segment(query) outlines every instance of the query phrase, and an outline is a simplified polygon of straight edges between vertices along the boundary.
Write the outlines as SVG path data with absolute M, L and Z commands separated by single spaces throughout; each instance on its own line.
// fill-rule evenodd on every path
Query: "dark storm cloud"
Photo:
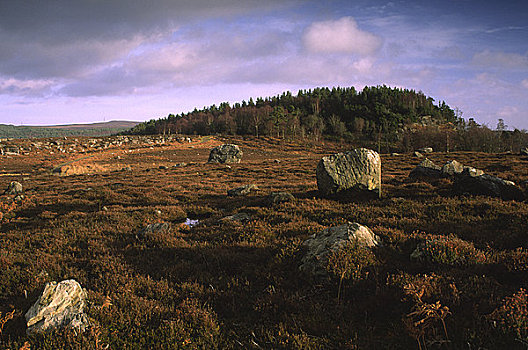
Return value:
M 293 2 L 273 0 L 264 2 L 256 0 L 243 1 L 237 0 L 183 0 L 178 1 L 164 0 L 153 1 L 135 0 L 94 0 L 78 1 L 64 0 L 36 1 L 0 0 L 0 40 L 2 47 L 0 54 L 0 75 L 22 79 L 61 77 L 71 78 L 78 74 L 82 74 L 98 65 L 107 63 L 128 52 L 143 41 L 150 40 L 188 23 L 213 17 L 234 16 L 251 11 L 263 11 L 285 5 Z

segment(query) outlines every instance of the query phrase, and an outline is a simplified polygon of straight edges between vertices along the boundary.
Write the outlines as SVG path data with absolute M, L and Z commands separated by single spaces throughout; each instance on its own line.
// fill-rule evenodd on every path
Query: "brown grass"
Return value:
M 88 290 L 92 328 L 81 334 L 65 329 L 27 338 L 22 311 L 6 323 L 0 341 L 0 348 L 20 349 L 27 342 L 35 349 L 167 348 L 283 348 L 316 349 L 339 348 L 417 348 L 417 342 L 432 347 L 477 348 L 520 347 L 518 326 L 505 315 L 502 323 L 492 323 L 494 310 L 506 310 L 528 279 L 527 228 L 528 203 L 478 196 L 456 196 L 451 191 L 452 179 L 426 180 L 408 179 L 408 172 L 421 161 L 411 155 L 382 155 L 384 192 L 382 200 L 369 196 L 322 198 L 316 192 L 315 167 L 321 156 L 354 147 L 335 143 L 305 144 L 274 139 L 210 139 L 190 144 L 168 144 L 151 148 L 135 146 L 90 153 L 89 163 L 108 171 L 64 177 L 51 175 L 53 167 L 77 159 L 79 155 L 40 153 L 2 159 L 0 190 L 16 179 L 24 185 L 26 200 L 13 204 L 13 196 L 0 196 L 0 312 L 29 309 L 48 281 L 75 278 Z M 340 276 L 316 283 L 298 271 L 303 241 L 315 231 L 354 220 L 369 227 L 382 238 L 384 246 L 374 251 L 376 263 L 361 279 L 344 279 L 339 303 L 335 302 Z M 525 189 L 528 178 L 528 160 L 514 154 L 456 153 L 434 153 L 428 157 L 439 165 L 452 159 L 515 182 Z M 243 162 L 230 165 L 206 164 L 210 148 L 227 141 L 239 144 L 244 152 Z M 417 245 L 432 237 L 449 249 L 450 256 L 418 261 L 409 258 Z M 136 234 L 149 223 L 171 222 L 171 230 L 136 239 Z M 227 197 L 227 189 L 253 183 L 261 190 L 244 197 Z M 294 202 L 269 204 L 269 193 L 288 191 L 296 197 Z M 405 287 L 411 284 L 424 291 L 419 302 L 407 296 Z M 251 217 L 249 222 L 233 222 L 220 219 L 243 211 Z M 186 218 L 199 219 L 200 224 L 192 228 L 182 225 Z M 466 264 L 472 253 L 482 254 L 487 259 Z M 185 161 L 186 166 L 172 167 Z

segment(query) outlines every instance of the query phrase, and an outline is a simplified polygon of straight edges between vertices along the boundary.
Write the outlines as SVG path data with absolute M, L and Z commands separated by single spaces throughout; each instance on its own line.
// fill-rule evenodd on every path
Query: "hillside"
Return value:
M 42 138 L 51 137 L 74 136 L 106 136 L 122 132 L 136 126 L 140 122 L 126 121 L 109 121 L 90 124 L 53 125 L 51 126 L 20 126 L 0 124 L 0 138 Z

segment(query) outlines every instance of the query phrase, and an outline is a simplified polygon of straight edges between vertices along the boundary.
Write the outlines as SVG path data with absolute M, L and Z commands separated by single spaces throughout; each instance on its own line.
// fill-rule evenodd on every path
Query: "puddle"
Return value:
M 191 228 L 199 223 L 199 220 L 194 220 L 187 218 L 185 222 L 183 223 L 186 225 L 190 228 Z

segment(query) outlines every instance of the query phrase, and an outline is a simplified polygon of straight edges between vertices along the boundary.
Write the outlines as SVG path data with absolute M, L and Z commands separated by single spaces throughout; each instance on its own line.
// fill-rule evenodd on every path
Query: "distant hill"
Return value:
M 0 138 L 39 138 L 52 137 L 75 136 L 105 136 L 119 133 L 134 127 L 139 124 L 139 122 L 131 121 L 110 121 L 108 122 L 101 122 L 89 124 L 51 125 L 53 126 L 20 126 L 0 124 Z

